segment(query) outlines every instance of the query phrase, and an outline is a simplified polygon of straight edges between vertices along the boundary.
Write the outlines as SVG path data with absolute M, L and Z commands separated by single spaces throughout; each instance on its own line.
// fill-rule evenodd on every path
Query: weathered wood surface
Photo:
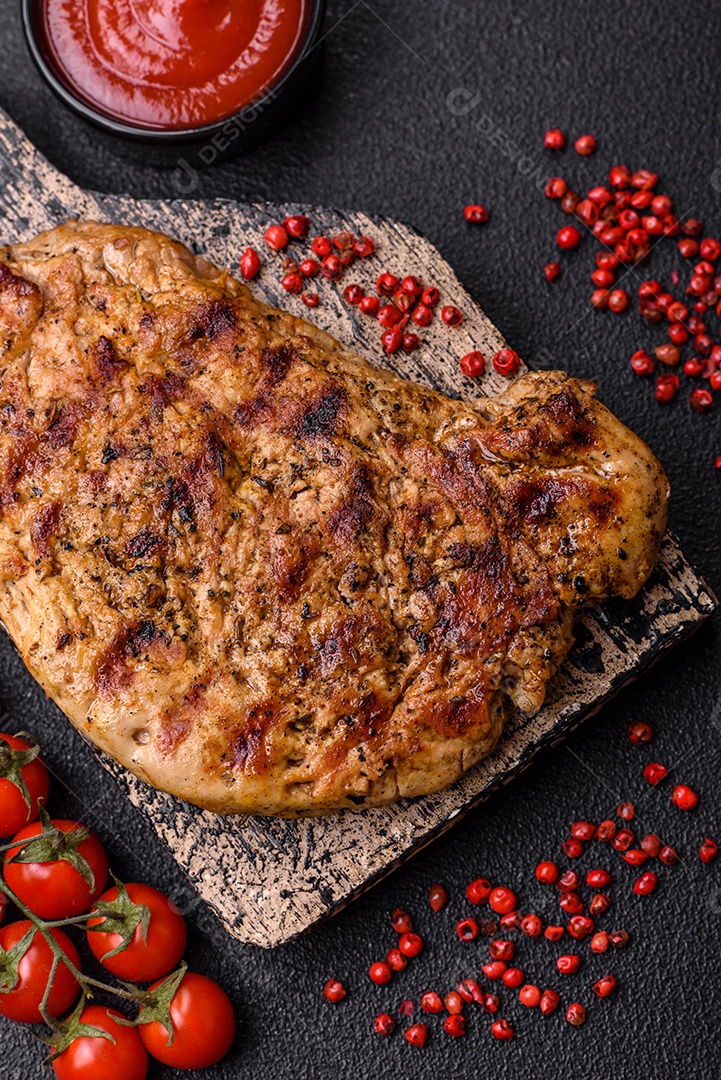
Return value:
M 544 709 L 530 720 L 512 716 L 496 752 L 445 792 L 390 807 L 302 820 L 220 818 L 150 788 L 101 754 L 102 762 L 147 818 L 232 936 L 267 947 L 289 940 L 342 906 L 450 826 L 497 787 L 525 768 L 540 749 L 556 742 L 691 631 L 714 609 L 716 600 L 669 536 L 664 542 L 655 574 L 635 601 L 607 603 L 601 611 L 585 613 L 577 626 L 577 644 L 552 684 Z M 435 284 L 464 310 L 464 323 L 453 331 L 433 326 L 422 332 L 426 346 L 415 354 L 386 357 L 380 352 L 377 323 L 352 311 L 341 299 L 341 289 L 324 281 L 320 286 L 321 302 L 312 319 L 353 349 L 412 378 L 464 399 L 500 391 L 507 381 L 492 371 L 474 384 L 460 375 L 457 361 L 465 352 L 478 347 L 488 356 L 504 344 L 503 338 L 430 243 L 402 224 L 329 209 L 294 206 L 244 205 L 232 202 L 148 201 L 85 192 L 52 168 L 0 111 L 0 242 L 26 239 L 73 216 L 145 225 L 171 234 L 220 265 L 233 266 L 247 244 L 263 249 L 262 234 L 268 223 L 298 210 L 310 213 L 318 232 L 346 230 L 373 235 L 383 252 L 383 268 L 401 275 L 410 271 Z M 300 299 L 282 292 L 277 269 L 261 276 L 254 289 L 269 302 L 308 314 Z M 352 279 L 369 286 L 377 273 L 378 260 L 356 263 Z

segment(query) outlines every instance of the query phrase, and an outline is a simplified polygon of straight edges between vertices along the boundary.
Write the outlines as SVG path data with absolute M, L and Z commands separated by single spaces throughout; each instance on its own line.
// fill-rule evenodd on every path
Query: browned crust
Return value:
M 33 674 L 87 736 L 149 782 L 218 812 L 304 813 L 379 803 L 438 790 L 491 751 L 501 731 L 506 696 L 527 712 L 540 708 L 548 679 L 568 651 L 575 609 L 607 595 L 632 596 L 649 574 L 665 525 L 667 481 L 650 450 L 592 399 L 593 387 L 552 371 L 519 378 L 504 397 L 472 408 L 373 368 L 310 325 L 257 303 L 247 289 L 160 234 L 119 226 L 72 223 L 0 253 L 0 321 L 5 345 L 0 405 L 0 614 Z

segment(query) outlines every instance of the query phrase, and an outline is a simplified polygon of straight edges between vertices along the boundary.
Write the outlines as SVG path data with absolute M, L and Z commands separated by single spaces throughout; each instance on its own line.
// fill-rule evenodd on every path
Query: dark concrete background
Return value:
M 106 840 L 115 870 L 126 880 L 145 879 L 171 892 L 188 911 L 190 965 L 220 979 L 237 1005 L 241 1031 L 230 1058 L 202 1074 L 212 1080 L 251 1076 L 258 1080 L 354 1080 L 362 1078 L 581 1076 L 591 1080 L 717 1076 L 718 969 L 721 940 L 721 864 L 704 868 L 694 853 L 703 834 L 719 835 L 721 730 L 717 724 L 720 679 L 718 620 L 714 620 L 575 735 L 398 873 L 306 939 L 270 953 L 234 944 L 191 896 L 172 860 L 53 706 L 49 705 L 5 642 L 0 648 L 0 705 L 9 715 L 5 727 L 36 729 L 55 774 L 52 810 L 80 816 Z M 557 366 L 600 381 L 602 399 L 654 447 L 672 478 L 671 525 L 712 586 L 721 587 L 719 532 L 721 481 L 712 461 L 721 450 L 718 410 L 700 418 L 689 411 L 685 393 L 665 410 L 627 367 L 632 350 L 662 341 L 661 329 L 644 326 L 636 313 L 599 315 L 588 309 L 591 244 L 567 258 L 564 278 L 547 287 L 539 268 L 554 255 L 553 236 L 563 216 L 475 121 L 511 140 L 542 174 L 557 170 L 589 188 L 617 161 L 657 170 L 680 211 L 703 217 L 711 234 L 721 231 L 718 116 L 719 71 L 714 43 L 721 28 L 721 12 L 715 4 L 632 3 L 417 3 L 329 0 L 322 65 L 297 114 L 274 138 L 244 157 L 218 163 L 202 173 L 196 195 L 332 204 L 402 218 L 432 238 L 510 341 L 532 366 Z M 652 829 L 680 847 L 685 861 L 663 875 L 655 897 L 640 901 L 629 894 L 634 872 L 604 852 L 584 855 L 580 869 L 599 863 L 616 869 L 615 909 L 604 924 L 628 926 L 634 942 L 625 952 L 596 958 L 568 983 L 553 973 L 554 947 L 525 942 L 519 957 L 530 978 L 591 1004 L 587 1026 L 572 1030 L 559 1013 L 547 1019 L 523 1009 L 506 990 L 503 1013 L 516 1020 L 518 1036 L 510 1046 L 490 1039 L 487 1018 L 469 1010 L 469 1036 L 452 1042 L 432 1022 L 433 1034 L 424 1052 L 408 1047 L 399 1031 L 385 1043 L 369 1034 L 372 1015 L 430 987 L 447 991 L 461 974 L 478 974 L 485 950 L 457 943 L 453 931 L 466 881 L 478 874 L 518 886 L 524 908 L 557 918 L 553 897 L 530 880 L 537 859 L 555 855 L 572 819 L 609 814 L 621 796 L 642 799 L 639 828 Z M 171 196 L 170 169 L 98 134 L 60 107 L 33 70 L 24 44 L 15 0 L 1 0 L 0 103 L 53 163 L 82 185 L 145 197 Z M 386 989 L 371 986 L 364 972 L 392 943 L 387 914 L 399 902 L 413 910 L 428 946 L 420 959 Z M 0 1078 L 26 1080 L 39 1076 L 40 1049 L 29 1032 L 3 1021 L 0 1025 Z M 683 815 L 668 804 L 669 782 L 650 792 L 640 777 L 642 765 L 655 758 L 676 767 L 672 775 L 697 787 L 703 800 L 695 815 Z M 587 161 L 570 151 L 553 159 L 541 147 L 547 126 L 598 136 L 599 152 Z M 651 748 L 631 748 L 625 730 L 631 718 L 648 718 L 658 731 Z M 647 269 L 654 277 L 683 269 L 672 242 L 664 241 Z M 454 898 L 445 913 L 433 917 L 425 904 L 428 886 L 442 879 Z M 616 998 L 595 1004 L 588 986 L 611 969 L 622 983 Z M 324 1003 L 320 988 L 330 974 L 346 980 L 350 997 L 337 1008 Z M 491 221 L 481 230 L 464 225 L 462 206 L 478 198 L 490 209 Z M 465 117 L 449 112 L 447 94 L 461 86 L 479 98 Z M 152 1078 L 172 1073 L 153 1066 Z

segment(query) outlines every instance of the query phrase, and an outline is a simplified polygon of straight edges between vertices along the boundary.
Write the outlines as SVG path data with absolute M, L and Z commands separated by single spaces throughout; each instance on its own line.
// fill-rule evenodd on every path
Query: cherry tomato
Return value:
M 136 1029 L 118 1023 L 116 1018 L 122 1015 L 112 1009 L 97 1005 L 89 1005 L 83 1011 L 79 1021 L 109 1033 L 114 1041 L 98 1036 L 81 1036 L 73 1041 L 68 1048 L 53 1061 L 53 1068 L 58 1080 L 145 1080 L 148 1067 L 147 1053 Z
M 4 894 L 0 893 L 0 923 L 2 923 L 5 913 L 7 905 L 7 900 Z
M 125 886 L 128 895 L 133 904 L 143 905 L 151 911 L 145 944 L 142 935 L 142 923 L 136 926 L 130 944 L 122 951 L 113 956 L 104 958 L 107 953 L 115 949 L 122 941 L 122 936 L 119 932 L 93 930 L 88 932 L 88 942 L 96 958 L 113 974 L 125 980 L 137 982 L 149 982 L 167 974 L 177 966 L 184 952 L 187 938 L 185 921 L 179 911 L 164 894 L 147 885 L 131 883 Z M 118 887 L 112 887 L 99 898 L 101 903 L 117 901 Z M 87 927 L 101 926 L 105 919 L 101 917 L 88 920 Z
M 21 751 L 29 750 L 31 746 L 28 742 L 15 736 L 7 734 L 0 734 L 0 837 L 11 837 L 24 826 L 38 818 L 40 804 L 46 801 L 49 790 L 49 778 L 47 770 L 40 758 L 36 757 L 21 768 L 20 773 L 27 787 L 31 802 L 30 808 L 26 803 L 22 792 L 18 786 L 2 774 L 2 760 L 3 750 L 11 749 Z
M 42 919 L 51 920 L 72 917 L 86 912 L 104 889 L 108 872 L 107 858 L 99 839 L 92 833 L 78 845 L 77 850 L 89 865 L 94 876 L 94 887 L 90 886 L 77 869 L 64 859 L 56 858 L 51 861 L 25 862 L 10 861 L 17 848 L 11 847 L 5 856 L 4 875 L 7 884 L 31 911 Z M 41 823 L 34 823 L 19 831 L 13 839 L 13 844 L 38 835 L 42 830 Z M 71 833 L 81 827 L 78 823 L 64 819 L 53 819 L 51 824 L 63 833 Z
M 0 994 L 0 1013 L 10 1019 L 26 1023 L 38 1023 L 43 1021 L 39 1008 L 46 989 L 53 962 L 52 950 L 37 929 L 30 945 L 20 961 L 18 969 L 19 981 L 13 990 Z M 46 1009 L 51 1016 L 58 1016 L 69 1008 L 78 995 L 79 988 L 76 978 L 62 962 L 56 970 Z M 22 920 L 9 924 L 0 931 L 0 947 L 8 953 L 34 926 L 29 920 Z M 76 967 L 81 968 L 77 950 L 69 937 L 57 928 L 51 931 L 55 940 Z
M 197 973 L 187 972 L 182 979 L 170 1005 L 170 1012 L 174 1033 L 173 1042 L 168 1046 L 169 1032 L 160 1022 L 154 1021 L 140 1025 L 137 1029 L 146 1048 L 158 1061 L 182 1069 L 197 1069 L 206 1067 L 218 1061 L 227 1053 L 235 1035 L 235 1019 L 232 1006 L 226 994 L 215 982 Z

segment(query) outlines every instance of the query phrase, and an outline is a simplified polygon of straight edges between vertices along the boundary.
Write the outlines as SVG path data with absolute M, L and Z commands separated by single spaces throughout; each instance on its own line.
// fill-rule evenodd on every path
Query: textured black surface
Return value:
M 80 815 L 106 839 L 116 871 L 166 887 L 189 909 L 191 965 L 218 977 L 230 991 L 242 1021 L 234 1055 L 204 1076 L 354 1080 L 359 1077 L 528 1076 L 703 1078 L 717 1075 L 717 1018 L 714 1007 L 721 939 L 721 864 L 703 868 L 694 854 L 700 837 L 719 830 L 721 749 L 717 618 L 579 732 L 414 861 L 311 937 L 270 954 L 233 944 L 192 896 L 160 845 L 56 710 L 49 706 L 7 647 L 0 654 L 0 705 L 9 715 L 6 727 L 32 726 L 45 741 L 47 759 L 57 774 L 53 810 Z M 551 257 L 560 214 L 497 145 L 473 126 L 485 114 L 543 174 L 556 169 L 590 187 L 616 160 L 657 169 L 680 209 L 703 216 L 711 232 L 721 230 L 717 158 L 721 158 L 716 111 L 719 75 L 713 47 L 721 17 L 710 3 L 679 8 L 671 3 L 584 5 L 386 3 L 373 12 L 365 3 L 331 0 L 320 84 L 291 125 L 250 155 L 201 172 L 197 195 L 333 203 L 406 219 L 433 239 L 511 342 L 533 366 L 556 366 L 600 379 L 603 399 L 656 449 L 673 481 L 671 524 L 713 588 L 721 587 L 719 478 L 711 465 L 721 446 L 717 414 L 695 417 L 682 401 L 664 411 L 626 367 L 630 350 L 662 339 L 631 314 L 615 318 L 586 311 L 590 244 L 567 260 L 570 271 L 551 288 L 539 277 L 539 267 Z M 635 939 L 625 952 L 597 958 L 567 983 L 553 974 L 551 945 L 524 941 L 518 957 L 530 977 L 594 1006 L 582 1030 L 524 1011 L 505 990 L 504 1012 L 517 1021 L 518 1038 L 509 1047 L 489 1038 L 487 1018 L 469 1012 L 469 1036 L 452 1043 L 432 1021 L 433 1034 L 424 1052 L 407 1047 L 399 1031 L 386 1043 L 369 1035 L 371 1016 L 431 986 L 444 992 L 459 975 L 478 974 L 485 950 L 456 942 L 453 930 L 466 880 L 479 873 L 518 886 L 523 905 L 555 919 L 554 898 L 531 880 L 535 861 L 555 853 L 572 818 L 606 816 L 621 796 L 637 797 L 642 824 L 678 844 L 688 859 L 663 877 L 655 897 L 636 901 L 628 895 L 634 872 L 599 849 L 578 861 L 584 871 L 596 863 L 616 870 L 615 907 L 604 925 L 626 925 Z M 14 3 L 2 0 L 3 54 L 0 66 L 0 102 L 54 164 L 86 186 L 150 197 L 173 195 L 170 169 L 144 163 L 138 152 L 111 143 L 60 110 L 29 64 Z M 393 943 L 386 912 L 400 902 L 411 907 L 428 942 L 425 954 L 386 989 L 371 987 L 364 972 Z M 29 1033 L 5 1023 L 0 1027 L 0 1078 L 26 1080 L 40 1075 L 38 1047 Z M 668 783 L 651 792 L 640 777 L 641 764 L 656 759 L 677 767 L 672 774 L 697 786 L 703 801 L 693 816 L 668 807 Z M 540 146 L 549 125 L 598 135 L 600 152 L 588 162 L 568 151 L 551 162 Z M 630 747 L 624 729 L 637 716 L 655 723 L 657 740 L 646 750 Z M 588 984 L 611 969 L 623 984 L 616 998 L 595 1005 Z M 455 897 L 444 914 L 432 917 L 425 903 L 428 884 L 440 878 Z M 491 209 L 492 221 L 480 231 L 466 227 L 459 208 L 478 197 Z M 325 1004 L 319 990 L 330 973 L 347 981 L 350 998 L 335 1009 Z M 481 98 L 467 116 L 452 116 L 445 99 L 458 86 Z M 655 276 L 681 264 L 666 242 L 649 268 Z

